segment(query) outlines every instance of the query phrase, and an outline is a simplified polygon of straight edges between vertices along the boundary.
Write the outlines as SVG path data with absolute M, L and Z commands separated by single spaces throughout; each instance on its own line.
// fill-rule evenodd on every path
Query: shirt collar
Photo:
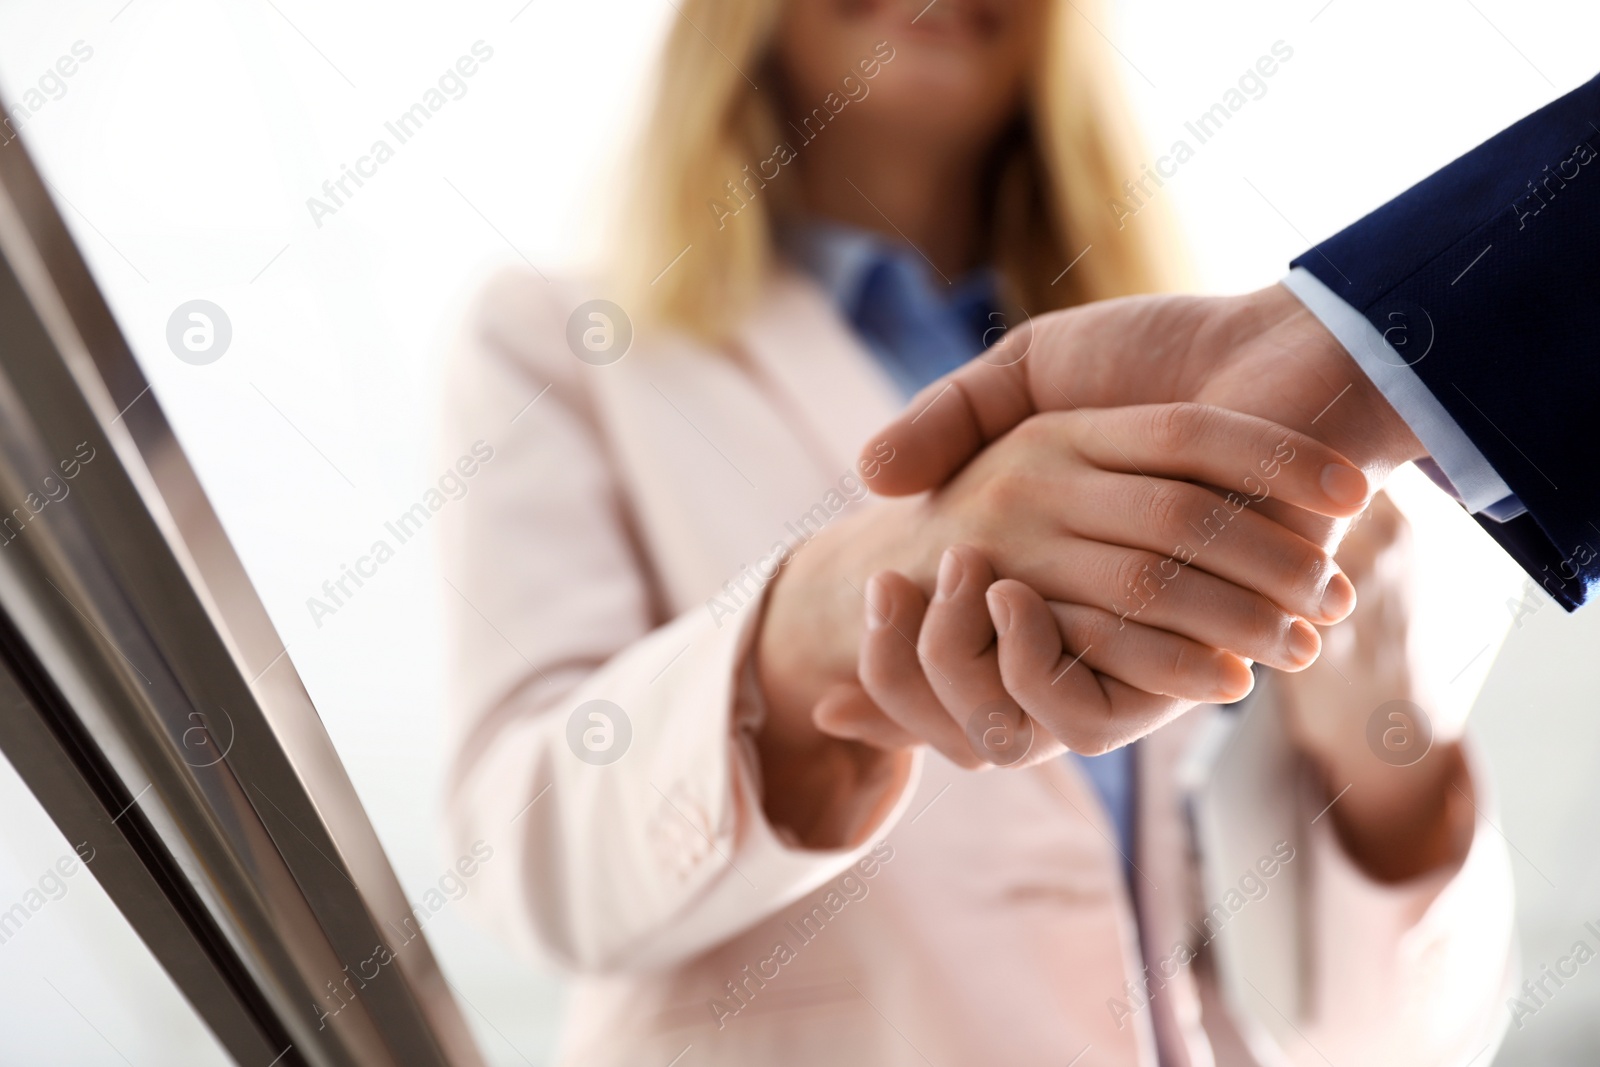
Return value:
M 929 305 L 989 310 L 998 307 L 999 275 L 990 267 L 975 268 L 952 286 L 935 277 L 931 265 L 908 243 L 857 227 L 822 219 L 811 219 L 787 229 L 780 242 L 794 262 L 818 283 L 834 304 L 847 318 L 854 314 L 872 268 L 889 261 L 917 284 Z

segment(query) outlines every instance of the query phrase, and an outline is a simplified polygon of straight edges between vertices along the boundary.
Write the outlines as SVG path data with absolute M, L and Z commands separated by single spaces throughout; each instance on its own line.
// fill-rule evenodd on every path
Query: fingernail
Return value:
M 949 598 L 960 584 L 963 570 L 961 562 L 951 549 L 947 549 L 942 555 L 937 575 L 935 598 L 941 600 Z
M 1297 619 L 1292 623 L 1288 644 L 1291 656 L 1296 662 L 1307 664 L 1314 660 L 1320 649 L 1320 638 L 1314 627 L 1303 619 Z
M 868 581 L 865 588 L 865 595 L 867 602 L 867 609 L 865 615 L 865 624 L 868 631 L 876 631 L 888 621 L 889 598 L 886 589 L 878 576 L 874 575 Z
M 1327 584 L 1320 605 L 1320 610 L 1325 618 L 1332 620 L 1340 620 L 1348 616 L 1355 607 L 1357 596 L 1354 586 L 1344 574 L 1336 572 Z
M 1323 469 L 1321 476 L 1321 484 L 1327 494 L 1334 502 L 1347 507 L 1354 507 L 1364 503 L 1368 496 L 1368 487 L 1365 475 L 1358 469 L 1341 464 L 1328 464 Z
M 997 637 L 1004 635 L 1009 628 L 1011 621 L 1011 612 L 1008 603 L 997 591 L 992 588 L 986 594 L 986 600 Z
M 1215 701 L 1230 703 L 1241 700 L 1254 689 L 1254 675 L 1249 666 L 1248 661 L 1234 655 L 1223 653 L 1221 671 L 1224 681 Z

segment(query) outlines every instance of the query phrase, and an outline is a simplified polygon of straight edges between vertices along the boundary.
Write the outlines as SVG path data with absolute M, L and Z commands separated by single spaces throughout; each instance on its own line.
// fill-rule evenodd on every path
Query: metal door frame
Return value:
M 231 1056 L 250 1066 L 478 1065 L 483 1061 L 312 701 L 21 140 L 0 145 L 0 507 L 20 503 L 0 516 L 0 747 L 67 838 L 95 849 L 90 869 Z

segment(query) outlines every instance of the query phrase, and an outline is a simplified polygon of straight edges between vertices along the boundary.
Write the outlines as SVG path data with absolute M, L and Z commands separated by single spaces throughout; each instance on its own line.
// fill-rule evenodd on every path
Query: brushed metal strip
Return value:
M 0 533 L 0 604 L 20 637 L 147 820 L 300 1054 L 316 1064 L 480 1064 L 468 1027 L 424 938 L 409 939 L 375 975 L 353 974 L 411 913 L 406 898 L 311 701 L 124 339 L 19 141 L 0 147 L 0 498 L 21 500 L 81 447 L 94 451 L 61 499 L 49 501 L 13 538 Z

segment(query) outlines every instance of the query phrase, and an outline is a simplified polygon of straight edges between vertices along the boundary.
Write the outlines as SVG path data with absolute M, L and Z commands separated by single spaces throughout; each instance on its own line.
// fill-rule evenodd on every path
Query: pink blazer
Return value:
M 932 753 L 920 757 L 908 779 L 884 783 L 883 818 L 855 849 L 826 853 L 796 848 L 764 820 L 750 739 L 762 707 L 743 670 L 762 597 L 762 560 L 848 508 L 870 507 L 848 480 L 858 448 L 902 401 L 817 288 L 795 275 L 777 276 L 733 343 L 718 351 L 682 338 L 637 342 L 619 363 L 592 367 L 567 347 L 568 314 L 586 297 L 519 271 L 495 278 L 473 310 L 451 364 L 443 443 L 452 460 L 481 440 L 493 454 L 440 517 L 452 616 L 450 831 L 461 849 L 482 838 L 496 847 L 467 898 L 488 927 L 532 954 L 577 973 L 559 1062 L 574 1065 L 1154 1065 L 1263 1064 L 1459 1065 L 1498 1039 L 1512 943 L 1509 863 L 1499 838 L 1479 831 L 1461 867 L 1400 886 L 1371 883 L 1341 853 L 1318 795 L 1275 731 L 1270 685 L 1261 686 L 1245 721 L 1200 707 L 1141 745 L 1134 909 L 1106 813 L 1082 775 L 1061 759 L 1024 771 L 963 772 Z M 1247 750 L 1217 782 L 1212 752 Z

